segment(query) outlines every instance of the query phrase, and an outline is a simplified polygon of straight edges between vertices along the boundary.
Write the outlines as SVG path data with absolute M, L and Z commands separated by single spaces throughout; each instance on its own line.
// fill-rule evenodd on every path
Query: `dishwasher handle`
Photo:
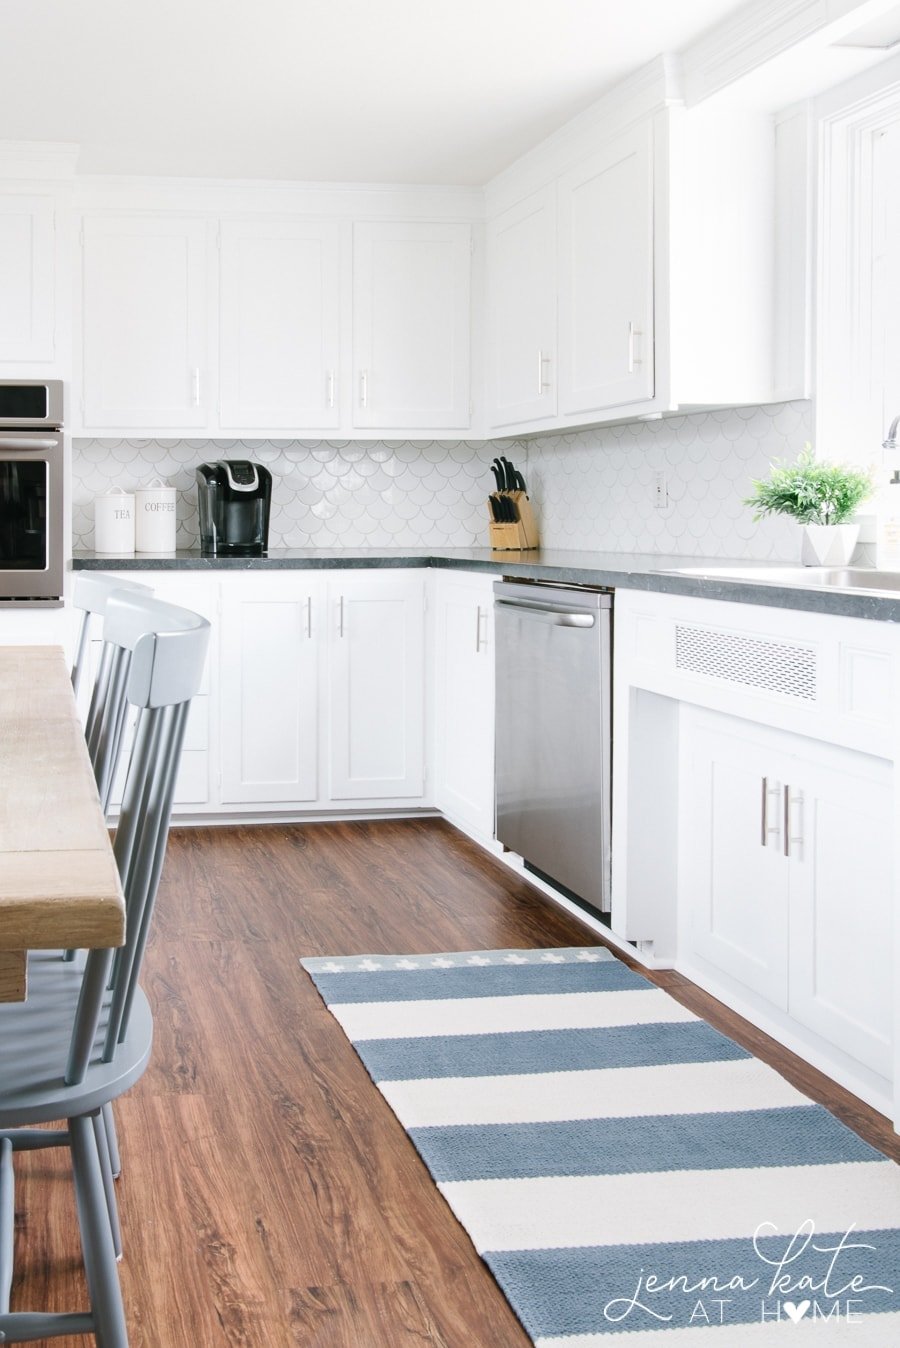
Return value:
M 596 623 L 596 614 L 579 612 L 581 613 L 539 608 L 527 603 L 518 603 L 512 600 L 498 599 L 495 602 L 497 608 L 513 610 L 543 624 L 563 627 L 587 629 L 593 628 Z

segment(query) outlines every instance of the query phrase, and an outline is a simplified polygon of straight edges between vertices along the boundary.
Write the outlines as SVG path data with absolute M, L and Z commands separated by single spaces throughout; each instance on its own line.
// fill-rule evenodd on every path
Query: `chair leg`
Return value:
M 102 1114 L 105 1125 L 112 1173 L 115 1179 L 119 1178 L 122 1168 L 117 1136 L 117 1131 L 111 1102 L 107 1102 L 102 1108 Z
M 102 1113 L 98 1112 L 92 1119 L 103 1185 L 109 1216 L 110 1226 L 115 1254 L 117 1261 L 122 1259 L 122 1247 L 121 1232 L 106 1127 Z
M 117 1266 L 92 1117 L 81 1116 L 69 1120 L 73 1174 L 85 1268 L 98 1348 L 128 1348 L 128 1339 Z

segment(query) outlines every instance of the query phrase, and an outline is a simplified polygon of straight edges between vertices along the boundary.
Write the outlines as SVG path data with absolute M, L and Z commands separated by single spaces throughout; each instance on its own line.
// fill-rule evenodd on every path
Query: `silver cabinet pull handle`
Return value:
M 802 807 L 803 799 L 802 794 L 798 793 L 792 799 L 790 787 L 785 784 L 783 798 L 784 852 L 784 857 L 792 857 L 792 844 L 803 845 L 804 840 L 802 834 L 791 834 L 791 808 L 792 804 Z
M 760 840 L 763 847 L 768 846 L 768 838 L 770 834 L 778 834 L 780 830 L 780 822 L 769 823 L 769 797 L 772 792 L 779 793 L 781 788 L 777 785 L 770 787 L 768 776 L 761 779 L 762 784 L 761 793 L 761 833 Z
M 192 369 L 192 406 L 197 407 L 201 406 L 201 373 L 199 368 Z
M 360 376 L 360 404 L 362 408 L 367 408 L 368 400 L 368 374 L 367 370 L 362 370 Z
M 340 637 L 344 637 L 344 598 L 342 595 L 338 602 L 338 632 Z
M 306 634 L 308 639 L 312 639 L 312 597 L 308 596 L 306 600 Z
M 327 404 L 330 409 L 335 407 L 335 374 L 334 370 L 329 370 L 327 374 Z
M 544 367 L 549 365 L 551 356 L 543 351 L 543 349 L 539 349 L 537 353 L 537 395 L 541 396 L 550 389 L 550 385 L 549 378 L 545 377 Z
M 633 321 L 629 321 L 628 328 L 628 373 L 634 373 L 635 366 L 642 363 L 640 358 L 635 355 L 635 338 L 642 335 L 641 331 L 636 328 Z

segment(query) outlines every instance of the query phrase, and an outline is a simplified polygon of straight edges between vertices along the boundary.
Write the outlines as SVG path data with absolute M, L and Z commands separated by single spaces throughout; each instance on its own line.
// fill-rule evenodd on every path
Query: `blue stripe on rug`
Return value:
M 748 1052 L 701 1021 L 681 1023 L 666 1022 L 608 1028 L 519 1032 L 380 1040 L 356 1040 L 353 1045 L 375 1082 L 428 1078 L 498 1076 L 525 1073 L 645 1066 L 674 1062 L 700 1062 L 751 1057 Z
M 795 1243 L 795 1258 L 784 1267 L 784 1291 L 771 1284 L 794 1233 L 756 1239 L 735 1239 L 486 1253 L 483 1257 L 532 1338 L 677 1328 L 689 1325 L 719 1324 L 719 1299 L 727 1301 L 722 1313 L 726 1346 L 729 1325 L 767 1321 L 774 1336 L 788 1332 L 778 1324 L 779 1302 L 800 1303 L 805 1299 L 816 1300 L 818 1313 L 810 1306 L 806 1314 L 810 1321 L 835 1314 L 851 1345 L 864 1314 L 900 1311 L 900 1230 L 857 1231 L 847 1237 L 845 1232 L 815 1233 L 806 1249 Z M 834 1259 L 834 1267 L 827 1289 L 793 1286 L 803 1276 L 821 1283 Z M 855 1323 L 847 1323 L 847 1298 L 854 1300 Z M 820 1252 L 828 1247 L 841 1250 L 838 1255 Z M 680 1279 L 667 1289 L 662 1284 Z M 781 1323 L 789 1322 L 782 1310 Z M 853 1278 L 862 1280 L 852 1289 Z
M 520 967 L 501 965 L 488 968 L 462 967 L 441 970 L 328 973 L 316 970 L 308 970 L 323 998 L 329 1005 L 438 999 L 454 999 L 489 996 L 513 996 L 591 991 L 647 990 L 647 980 L 617 961 L 592 964 L 531 965 Z
M 550 1123 L 472 1125 L 411 1128 L 407 1131 L 437 1182 L 551 1176 L 642 1173 L 661 1171 L 805 1165 L 881 1159 L 879 1154 L 820 1107 L 812 1105 L 742 1112 L 589 1119 Z

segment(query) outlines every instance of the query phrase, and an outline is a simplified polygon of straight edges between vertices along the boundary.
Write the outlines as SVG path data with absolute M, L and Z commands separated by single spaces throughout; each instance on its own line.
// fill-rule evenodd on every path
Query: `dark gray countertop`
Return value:
M 746 560 L 699 558 L 659 554 L 543 549 L 532 552 L 495 552 L 487 548 L 307 549 L 273 549 L 263 558 L 222 558 L 202 556 L 199 550 L 182 550 L 172 554 L 138 554 L 121 556 L 82 551 L 73 554 L 72 570 L 179 570 L 240 572 L 294 569 L 368 569 L 432 567 L 486 572 L 518 578 L 638 589 L 781 608 L 796 609 L 900 623 L 900 594 L 879 596 L 794 584 L 768 583 L 716 576 L 663 574 L 674 569 L 752 565 Z

